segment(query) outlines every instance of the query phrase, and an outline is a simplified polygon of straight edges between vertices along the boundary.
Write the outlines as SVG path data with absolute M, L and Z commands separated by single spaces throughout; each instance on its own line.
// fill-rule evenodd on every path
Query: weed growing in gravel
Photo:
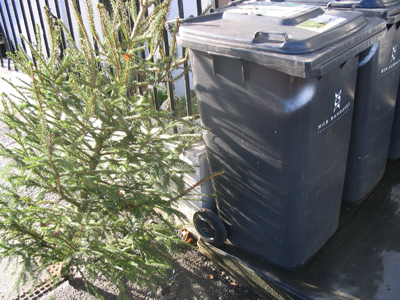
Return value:
M 134 281 L 141 285 L 151 286 L 163 279 L 170 265 L 166 250 L 179 241 L 173 234 L 173 227 L 164 216 L 172 214 L 181 215 L 171 206 L 176 200 L 190 197 L 194 187 L 183 187 L 183 174 L 194 170 L 179 158 L 180 153 L 200 139 L 199 127 L 190 119 L 177 118 L 168 112 L 156 111 L 151 107 L 153 87 L 171 80 L 170 70 L 179 68 L 185 59 L 175 56 L 175 43 L 171 44 L 171 56 L 165 56 L 162 33 L 170 1 L 142 0 L 138 9 L 135 1 L 113 1 L 113 11 L 110 15 L 101 4 L 93 8 L 90 0 L 85 0 L 89 18 L 86 27 L 78 11 L 75 1 L 71 1 L 77 18 L 80 38 L 75 41 L 61 22 L 53 17 L 45 6 L 51 42 L 49 56 L 42 47 L 38 33 L 36 46 L 24 41 L 34 56 L 32 62 L 21 46 L 18 52 L 9 54 L 19 69 L 31 77 L 31 81 L 15 87 L 15 95 L 3 95 L 1 121 L 13 129 L 11 137 L 16 142 L 16 147 L 6 148 L 1 145 L 1 155 L 13 161 L 4 172 L 0 192 L 0 248 L 3 256 L 17 256 L 23 263 L 24 268 L 19 277 L 21 281 L 27 273 L 36 278 L 49 265 L 62 262 L 61 276 L 69 277 L 73 268 L 83 276 L 90 291 L 97 292 L 88 280 L 102 274 L 119 285 L 120 297 L 124 295 L 124 279 Z M 94 22 L 95 9 L 100 17 L 101 32 L 96 29 Z M 170 151 L 163 145 L 174 141 L 177 147 Z M 182 128 L 177 135 L 173 133 L 174 126 Z M 26 193 L 33 188 L 36 193 Z

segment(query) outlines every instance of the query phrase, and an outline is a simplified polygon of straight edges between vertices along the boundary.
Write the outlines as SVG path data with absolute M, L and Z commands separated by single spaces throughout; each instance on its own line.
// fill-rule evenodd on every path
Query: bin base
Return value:
M 218 248 L 199 242 L 200 251 L 244 285 L 248 286 L 265 299 L 377 299 L 384 300 L 397 299 L 400 294 L 400 235 L 400 161 L 388 163 L 382 181 L 366 200 L 362 204 L 355 206 L 342 205 L 338 230 L 323 248 L 301 269 L 294 272 L 282 270 L 256 258 L 230 245 L 226 244 Z

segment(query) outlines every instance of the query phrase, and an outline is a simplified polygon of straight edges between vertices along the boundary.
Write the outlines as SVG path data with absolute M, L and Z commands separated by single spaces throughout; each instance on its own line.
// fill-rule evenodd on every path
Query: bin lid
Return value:
M 387 24 L 391 24 L 398 23 L 400 20 L 400 2 L 397 4 L 392 6 L 376 8 L 361 7 L 361 8 L 356 7 L 357 10 L 363 13 L 366 17 L 375 18 L 379 18 L 385 20 L 386 20 Z M 333 7 L 332 8 L 336 9 L 339 7 Z
M 321 63 L 325 61 L 338 61 L 338 57 L 350 51 L 353 57 L 383 37 L 386 26 L 384 21 L 368 19 L 360 12 L 331 10 L 325 12 L 318 6 L 297 3 L 257 1 L 259 2 L 246 2 L 203 16 L 183 20 L 178 28 L 177 39 L 179 44 L 190 49 L 216 53 L 254 61 L 288 73 L 302 74 L 301 78 L 311 76 L 301 66 L 301 61 L 308 62 L 308 68 L 317 61 Z M 296 67 L 301 67 L 296 71 L 287 69 L 282 62 L 271 63 L 271 58 L 296 61 Z M 345 61 L 351 57 L 342 56 L 340 60 Z
M 303 1 L 299 0 L 291 0 L 291 2 L 306 2 L 312 4 L 310 3 L 317 5 L 321 5 L 321 3 L 325 4 L 325 5 L 331 2 L 336 2 L 346 4 L 350 4 L 354 5 L 358 8 L 383 8 L 393 6 L 397 4 L 400 4 L 400 0 L 347 0 L 307 0 Z
M 397 23 L 400 19 L 400 0 L 394 0 L 396 1 L 388 0 L 360 0 L 362 1 L 354 0 L 290 0 L 288 2 L 300 3 L 312 5 L 316 5 L 324 7 L 327 9 L 346 9 L 357 10 L 363 12 L 365 16 L 374 18 L 378 18 L 385 19 L 389 25 L 390 24 Z M 235 5 L 235 2 L 232 3 Z

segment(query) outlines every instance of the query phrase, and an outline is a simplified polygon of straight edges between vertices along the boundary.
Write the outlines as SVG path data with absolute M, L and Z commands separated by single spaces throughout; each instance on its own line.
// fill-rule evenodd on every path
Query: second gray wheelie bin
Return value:
M 219 219 L 204 217 L 204 211 L 195 217 L 195 223 L 201 227 L 200 232 L 207 241 L 221 243 L 221 232 L 227 232 L 228 239 L 235 246 L 285 269 L 298 269 L 329 239 L 337 228 L 350 135 L 358 59 L 358 54 L 380 40 L 385 35 L 385 22 L 377 19 L 368 19 L 360 12 L 324 11 L 316 6 L 288 3 L 272 3 L 262 1 L 243 3 L 223 11 L 181 21 L 177 38 L 179 44 L 188 48 L 202 122 L 211 130 L 204 136 L 211 172 L 225 171 L 213 181 L 217 197 L 216 201 Z
M 368 195 L 379 182 L 383 175 L 387 161 L 392 129 L 393 119 L 400 118 L 400 114 L 395 117 L 395 109 L 400 71 L 400 1 L 386 0 L 337 1 L 321 0 L 292 0 L 290 1 L 317 5 L 325 7 L 327 11 L 332 9 L 343 10 L 356 10 L 362 12 L 367 17 L 379 18 L 386 22 L 387 32 L 383 39 L 361 53 L 357 75 L 353 121 L 345 179 L 342 201 L 352 204 L 358 204 Z M 389 157 L 394 156 L 389 152 Z M 395 139 L 393 136 L 391 145 Z
M 399 89 L 397 95 L 397 100 L 395 109 L 395 113 L 394 117 L 390 143 L 388 157 L 388 159 L 392 160 L 396 160 L 400 158 L 400 82 L 399 84 Z

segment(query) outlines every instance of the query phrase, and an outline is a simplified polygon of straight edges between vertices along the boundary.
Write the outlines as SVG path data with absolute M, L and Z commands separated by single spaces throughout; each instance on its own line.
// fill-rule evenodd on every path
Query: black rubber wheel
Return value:
M 203 241 L 212 245 L 218 247 L 224 244 L 224 243 L 227 238 L 227 231 L 225 226 L 222 221 L 218 216 L 218 215 L 211 210 L 203 208 L 199 210 L 194 214 L 193 218 L 194 226 L 200 237 Z

